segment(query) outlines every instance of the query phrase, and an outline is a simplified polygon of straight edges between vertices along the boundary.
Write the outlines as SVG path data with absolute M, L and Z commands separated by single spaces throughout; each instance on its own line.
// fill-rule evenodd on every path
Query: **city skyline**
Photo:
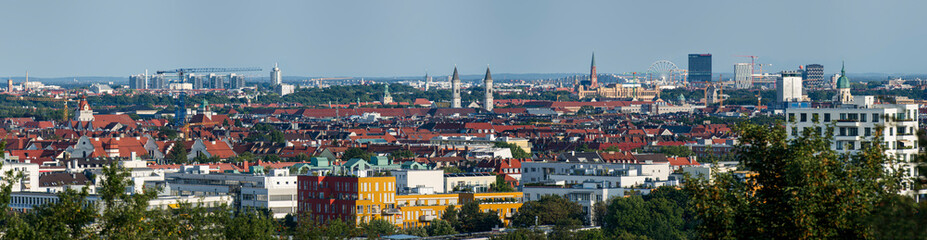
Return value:
M 592 2 L 586 4 L 482 1 L 462 3 L 426 2 L 397 3 L 367 2 L 363 4 L 299 2 L 194 2 L 138 3 L 94 1 L 86 3 L 64 3 L 53 5 L 29 2 L 4 3 L 0 11 L 0 30 L 7 38 L 0 46 L 0 76 L 19 76 L 28 70 L 33 77 L 119 76 L 186 67 L 261 67 L 267 70 L 277 61 L 285 76 L 357 76 L 380 77 L 424 75 L 426 70 L 434 75 L 447 75 L 456 63 L 463 73 L 477 75 L 489 64 L 500 73 L 582 73 L 587 69 L 590 53 L 596 52 L 599 73 L 642 72 L 656 60 L 669 60 L 686 69 L 686 55 L 692 53 L 712 53 L 715 72 L 733 72 L 733 63 L 750 61 L 735 55 L 756 55 L 759 62 L 773 64 L 767 71 L 794 70 L 801 64 L 824 64 L 826 73 L 834 73 L 842 60 L 846 61 L 852 73 L 924 74 L 916 57 L 927 51 L 917 40 L 927 37 L 927 30 L 907 27 L 914 22 L 927 22 L 927 16 L 918 14 L 927 4 L 919 2 L 865 2 L 853 1 L 737 3 L 676 1 L 655 3 L 645 2 L 624 3 Z

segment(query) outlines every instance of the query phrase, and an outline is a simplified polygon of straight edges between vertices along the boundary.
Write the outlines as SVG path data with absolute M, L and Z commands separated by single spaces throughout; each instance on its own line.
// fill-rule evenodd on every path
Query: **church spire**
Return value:
M 591 67 L 596 67 L 595 58 L 594 51 L 592 54 Z

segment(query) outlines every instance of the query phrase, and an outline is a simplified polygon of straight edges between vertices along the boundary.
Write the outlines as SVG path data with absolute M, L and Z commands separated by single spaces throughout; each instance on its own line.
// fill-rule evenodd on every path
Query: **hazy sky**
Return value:
M 183 67 L 261 67 L 267 70 L 277 61 L 286 76 L 421 76 L 426 69 L 434 75 L 449 75 L 456 63 L 463 74 L 480 74 L 490 64 L 494 73 L 536 73 L 587 72 L 591 52 L 595 50 L 599 72 L 645 71 L 652 62 L 663 59 L 673 61 L 682 69 L 687 65 L 686 53 L 713 53 L 715 72 L 733 72 L 733 63 L 748 60 L 733 55 L 758 55 L 760 62 L 773 64 L 772 70 L 793 69 L 802 64 L 823 63 L 827 73 L 839 71 L 840 60 L 846 60 L 848 72 L 927 73 L 927 1 L 511 1 L 46 1 L 3 1 L 0 5 L 0 76 L 20 76 L 28 70 L 31 76 L 46 77 L 77 76 L 118 76 Z

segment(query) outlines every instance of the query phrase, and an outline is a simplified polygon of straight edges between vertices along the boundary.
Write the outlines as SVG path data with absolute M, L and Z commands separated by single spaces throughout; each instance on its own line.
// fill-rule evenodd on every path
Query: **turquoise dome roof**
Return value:
M 841 70 L 841 75 L 838 79 L 836 83 L 836 88 L 840 89 L 845 88 L 850 88 L 850 83 L 848 77 L 846 76 L 845 69 L 845 65 Z

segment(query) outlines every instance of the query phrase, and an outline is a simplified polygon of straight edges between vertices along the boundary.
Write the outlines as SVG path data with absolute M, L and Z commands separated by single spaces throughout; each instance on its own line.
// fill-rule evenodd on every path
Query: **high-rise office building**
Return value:
M 152 89 L 167 89 L 169 85 L 169 83 L 167 79 L 162 75 L 156 75 L 153 80 L 149 82 L 149 88 Z
M 190 78 L 192 78 L 193 84 L 193 88 L 196 89 L 204 89 L 204 76 L 198 76 L 191 74 Z
M 453 74 L 451 78 L 452 92 L 452 97 L 451 108 L 462 108 L 460 91 L 461 89 L 461 81 L 459 77 L 457 68 L 456 65 Z
M 214 89 L 225 89 L 223 76 L 221 76 L 214 74 L 210 74 L 209 77 L 210 87 Z
M 493 89 L 493 80 L 491 76 L 490 69 L 487 67 L 486 73 L 484 77 L 484 110 L 491 112 L 494 106 Z M 593 70 L 594 73 L 594 67 Z
M 828 82 L 826 81 L 824 76 L 823 65 L 819 64 L 809 64 L 804 66 L 803 76 L 802 76 L 806 86 L 810 88 L 824 88 L 828 87 Z
M 712 75 L 712 54 L 689 54 L 688 65 L 688 82 L 707 82 L 711 81 Z
M 245 80 L 244 76 L 240 76 L 233 73 L 229 75 L 229 79 L 230 89 L 241 89 L 245 87 Z
M 735 85 L 737 89 L 748 89 L 753 87 L 753 67 L 751 63 L 737 63 L 734 65 L 735 79 Z
M 131 89 L 146 89 L 147 85 L 146 80 L 147 80 L 147 76 L 140 74 L 136 75 L 131 75 L 129 80 L 129 84 Z
M 275 64 L 275 65 L 271 72 L 271 77 L 270 75 L 271 81 L 271 83 L 274 85 L 278 85 L 282 83 L 282 81 L 281 72 L 276 63 Z
M 776 91 L 777 103 L 798 102 L 803 101 L 802 88 L 802 82 L 801 73 L 797 71 L 783 71 L 780 78 L 776 81 Z

